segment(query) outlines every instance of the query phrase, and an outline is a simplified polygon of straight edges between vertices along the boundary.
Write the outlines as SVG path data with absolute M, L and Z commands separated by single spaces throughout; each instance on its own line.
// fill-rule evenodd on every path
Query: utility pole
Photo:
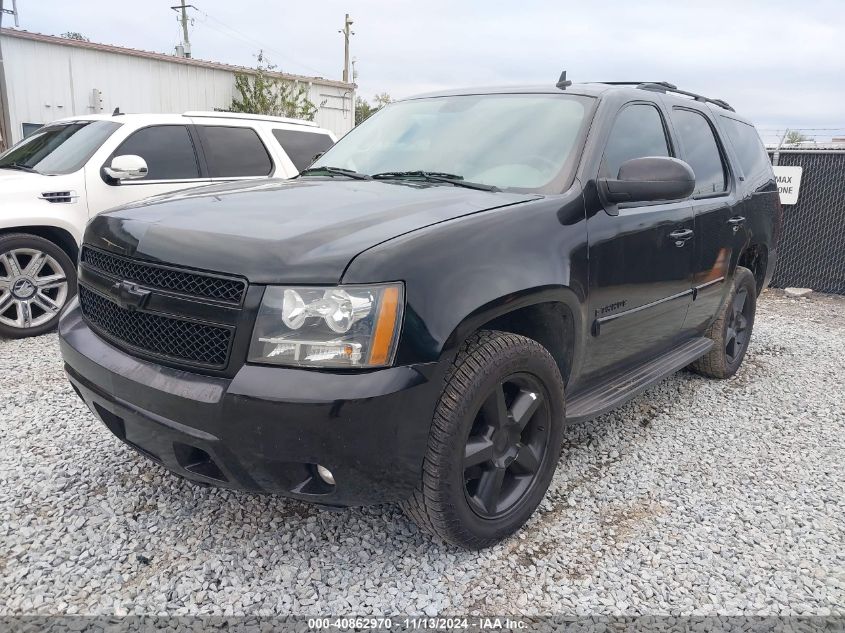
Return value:
M 344 34 L 344 57 L 343 78 L 343 82 L 349 83 L 350 52 L 349 45 L 350 36 L 355 34 L 350 30 L 353 23 L 348 13 L 345 16 L 344 28 L 338 32 Z
M 176 6 L 171 7 L 174 11 L 181 12 L 181 17 L 177 20 L 181 22 L 183 34 L 183 42 L 182 47 L 184 58 L 191 58 L 191 52 L 188 29 L 188 21 L 187 8 L 196 8 L 194 5 L 186 4 L 184 0 L 180 0 L 181 4 Z
M 0 0 L 0 27 L 2 27 L 2 14 L 9 14 L 13 16 L 14 20 L 15 28 L 19 27 L 19 19 L 17 7 L 17 0 L 12 0 L 12 9 L 7 9 L 3 8 L 4 1 Z
M 6 87 L 6 82 L 4 60 L 2 51 L 2 47 L 0 44 L 0 152 L 4 151 L 12 145 L 11 136 L 11 125 L 9 111 L 8 96 L 8 91 Z M 16 0 L 12 0 L 12 10 L 5 9 L 4 4 L 4 0 L 0 0 L 0 30 L 2 30 L 3 16 L 7 13 L 13 14 L 15 26 L 19 26 L 19 23 Z

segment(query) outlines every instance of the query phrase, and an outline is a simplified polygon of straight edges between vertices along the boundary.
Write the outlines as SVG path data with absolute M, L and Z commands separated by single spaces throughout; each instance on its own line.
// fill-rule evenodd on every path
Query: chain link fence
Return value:
M 784 223 L 778 246 L 778 257 L 771 285 L 777 287 L 806 287 L 822 292 L 845 294 L 845 150 L 815 150 L 801 151 L 780 149 L 778 166 L 799 166 L 803 168 L 799 195 L 797 205 L 784 205 Z

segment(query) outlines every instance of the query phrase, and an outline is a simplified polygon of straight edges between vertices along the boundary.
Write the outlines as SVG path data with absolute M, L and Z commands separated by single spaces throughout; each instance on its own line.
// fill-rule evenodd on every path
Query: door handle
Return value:
M 673 239 L 675 246 L 680 248 L 684 246 L 686 242 L 693 237 L 694 231 L 690 229 L 681 229 L 672 232 L 668 234 L 668 238 Z
M 732 225 L 734 232 L 737 232 L 741 226 L 745 224 L 746 217 L 740 216 L 735 216 L 726 221 L 728 224 Z

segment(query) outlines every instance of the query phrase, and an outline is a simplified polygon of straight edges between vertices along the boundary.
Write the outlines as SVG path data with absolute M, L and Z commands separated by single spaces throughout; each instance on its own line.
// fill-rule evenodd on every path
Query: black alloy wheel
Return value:
M 729 378 L 737 372 L 743 361 L 751 340 L 756 311 L 757 288 L 755 275 L 746 267 L 737 267 L 731 280 L 727 295 L 714 320 L 705 332 L 705 336 L 714 342 L 710 351 L 690 365 L 690 369 L 702 375 L 719 379 Z
M 466 498 L 474 512 L 486 520 L 506 515 L 522 498 L 535 480 L 548 443 L 550 432 L 548 398 L 538 379 L 530 374 L 520 373 L 506 377 L 494 387 L 476 415 L 465 445 L 463 464 Z
M 565 418 L 565 387 L 558 365 L 547 349 L 537 341 L 517 334 L 491 330 L 482 330 L 470 336 L 459 351 L 445 378 L 445 385 L 435 410 L 418 488 L 403 504 L 404 511 L 422 528 L 431 534 L 460 547 L 478 549 L 495 544 L 520 529 L 533 514 L 548 489 L 560 456 Z
M 725 352 L 728 361 L 732 366 L 744 352 L 750 339 L 751 303 L 748 299 L 748 290 L 744 288 L 739 288 L 732 300 L 728 311 L 727 326 L 725 337 Z

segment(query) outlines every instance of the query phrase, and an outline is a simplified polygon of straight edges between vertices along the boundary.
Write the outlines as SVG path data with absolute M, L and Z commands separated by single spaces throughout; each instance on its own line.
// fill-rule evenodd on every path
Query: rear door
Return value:
M 744 231 L 741 220 L 733 220 L 736 203 L 734 192 L 734 180 L 728 166 L 726 150 L 717 133 L 713 120 L 707 111 L 691 104 L 690 106 L 674 106 L 671 111 L 671 118 L 683 160 L 690 164 L 696 176 L 696 185 L 692 202 L 695 218 L 695 252 L 693 276 L 693 300 L 683 329 L 690 332 L 703 332 L 718 310 L 727 288 L 726 280 L 734 250 L 741 247 L 744 240 Z
M 195 128 L 202 148 L 209 176 L 214 181 L 221 181 L 266 178 L 274 174 L 275 165 L 270 153 L 256 130 L 249 126 L 230 124 L 197 124 Z
M 589 318 L 592 323 L 592 335 L 584 369 L 586 374 L 597 374 L 620 363 L 634 362 L 665 350 L 680 336 L 692 293 L 691 289 L 694 251 L 693 211 L 689 200 L 667 202 L 614 204 L 602 202 L 604 208 L 598 212 L 588 209 L 589 258 Z M 650 156 L 676 156 L 677 152 L 671 141 L 664 112 L 656 103 L 636 101 L 625 104 L 617 114 L 606 142 L 598 178 L 617 177 L 620 165 L 628 159 Z

